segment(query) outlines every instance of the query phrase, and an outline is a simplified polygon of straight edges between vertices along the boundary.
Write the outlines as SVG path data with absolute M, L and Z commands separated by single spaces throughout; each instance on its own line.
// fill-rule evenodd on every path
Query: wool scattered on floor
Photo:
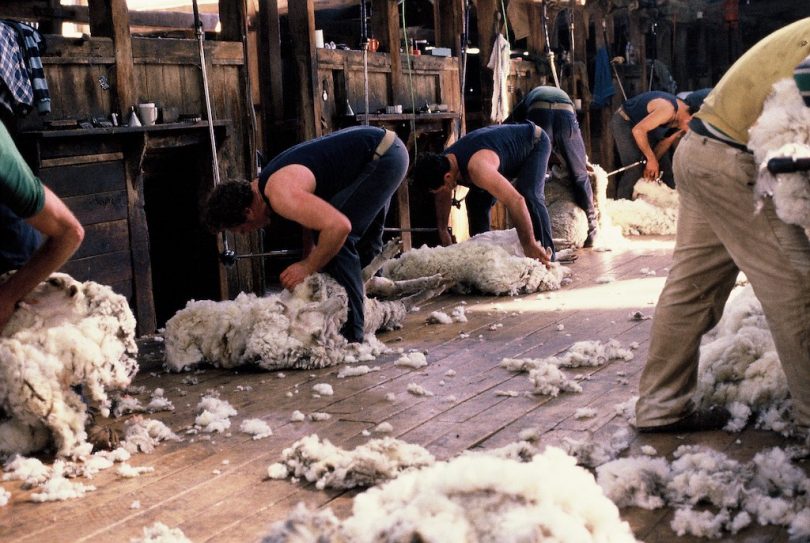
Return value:
M 550 447 L 529 462 L 516 461 L 483 454 L 466 455 L 402 474 L 384 485 L 370 489 L 354 498 L 352 516 L 340 522 L 330 510 L 315 511 L 299 508 L 286 520 L 275 525 L 263 542 L 281 543 L 306 540 L 327 543 L 347 542 L 358 543 L 381 541 L 441 541 L 445 543 L 493 542 L 508 543 L 531 543 L 545 541 L 573 541 L 615 543 L 636 541 L 629 525 L 620 519 L 618 510 L 595 483 L 594 477 L 560 449 Z

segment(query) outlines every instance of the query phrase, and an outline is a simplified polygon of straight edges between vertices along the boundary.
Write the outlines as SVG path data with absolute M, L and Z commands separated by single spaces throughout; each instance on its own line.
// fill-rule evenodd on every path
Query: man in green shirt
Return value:
M 772 200 L 768 200 L 757 214 L 752 190 L 758 173 L 754 157 L 747 149 L 749 129 L 761 115 L 764 102 L 776 82 L 792 77 L 794 68 L 810 54 L 810 18 L 806 18 L 778 30 L 755 45 L 732 66 L 704 102 L 675 153 L 674 166 L 680 200 L 677 237 L 672 266 L 656 308 L 647 362 L 641 377 L 636 411 L 638 430 L 649 432 L 681 432 L 722 428 L 730 416 L 724 409 L 698 410 L 692 400 L 697 387 L 699 349 L 702 335 L 716 325 L 739 272 L 744 271 L 761 303 L 785 374 L 793 405 L 793 417 L 800 432 L 810 430 L 810 243 L 800 227 L 785 223 L 776 216 Z
M 83 240 L 84 232 L 79 222 L 63 202 L 34 175 L 20 154 L 5 126 L 0 122 L 0 202 L 47 238 L 26 263 L 4 283 L 0 284 L 0 331 L 4 327 L 13 313 L 17 304 L 36 286 L 64 264 L 76 250 Z

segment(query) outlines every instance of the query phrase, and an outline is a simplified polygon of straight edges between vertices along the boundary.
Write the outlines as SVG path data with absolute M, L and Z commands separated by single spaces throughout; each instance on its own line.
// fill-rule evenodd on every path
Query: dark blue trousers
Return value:
M 644 158 L 632 134 L 633 125 L 622 117 L 616 112 L 611 119 L 611 127 L 616 145 L 618 149 L 622 165 L 629 165 Z M 616 185 L 616 199 L 632 199 L 634 184 L 643 176 L 644 166 L 639 165 L 621 173 Z M 662 180 L 671 188 L 675 189 L 675 183 L 669 151 L 659 159 L 659 167 L 663 173 Z M 655 147 L 656 143 L 662 139 L 652 130 L 648 135 L 651 147 Z
M 548 135 L 554 149 L 558 150 L 565 161 L 573 183 L 575 203 L 586 212 L 590 234 L 596 230 L 596 219 L 592 189 L 587 169 L 587 155 L 584 142 L 576 116 L 573 112 L 559 109 L 540 109 L 530 109 L 526 117 L 542 128 Z
M 364 335 L 364 287 L 362 279 L 362 269 L 382 250 L 384 224 L 391 199 L 405 177 L 409 162 L 408 152 L 400 139 L 396 138 L 390 148 L 379 159 L 371 161 L 353 183 L 337 193 L 329 202 L 349 219 L 352 225 L 352 230 L 340 251 L 323 269 L 347 290 L 348 298 L 348 320 L 341 333 L 351 342 L 362 342 Z
M 544 191 L 546 171 L 551 151 L 551 144 L 548 136 L 544 131 L 535 144 L 533 149 L 526 159 L 514 183 L 516 190 L 524 197 L 531 219 L 535 239 L 541 241 L 543 247 L 554 249 L 552 238 L 550 218 L 546 207 Z M 466 203 L 470 235 L 475 235 L 490 230 L 490 211 L 496 200 L 492 195 L 480 188 L 472 186 L 466 198 Z
M 14 213 L 9 207 L 0 202 L 0 274 L 19 268 L 28 261 L 42 242 L 42 238 L 38 231 Z

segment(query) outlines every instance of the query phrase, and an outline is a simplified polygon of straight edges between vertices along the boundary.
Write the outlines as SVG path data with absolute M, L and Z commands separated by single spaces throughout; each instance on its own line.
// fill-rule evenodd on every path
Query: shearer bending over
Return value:
M 462 137 L 440 154 L 426 152 L 413 166 L 414 183 L 418 189 L 434 193 L 440 241 L 445 246 L 452 243 L 448 228 L 448 224 L 453 191 L 458 184 L 469 187 L 470 191 L 466 197 L 470 234 L 474 235 L 490 230 L 490 211 L 496 200 L 505 205 L 515 226 L 525 255 L 546 264 L 555 259 L 550 220 L 545 203 L 544 187 L 546 170 L 551 150 L 550 138 L 540 127 L 530 122 L 513 125 L 496 125 L 475 130 Z M 508 181 L 516 177 L 514 186 Z
M 592 190 L 587 169 L 588 160 L 585 146 L 577 119 L 573 102 L 566 92 L 554 86 L 538 86 L 531 90 L 514 108 L 511 114 L 504 122 L 508 123 L 529 120 L 541 127 L 548 134 L 554 148 L 561 154 L 567 166 L 573 184 L 575 201 L 579 207 L 585 211 L 588 223 L 588 234 L 584 243 L 584 247 L 592 247 L 596 238 L 598 228 Z
M 218 185 L 210 195 L 203 212 L 204 222 L 213 231 L 229 230 L 240 233 L 250 232 L 269 225 L 275 215 L 291 220 L 316 233 L 316 242 L 313 249 L 304 259 L 289 266 L 280 275 L 282 286 L 291 290 L 312 273 L 323 271 L 335 278 L 347 291 L 349 302 L 348 320 L 341 333 L 351 342 L 362 342 L 364 330 L 362 269 L 381 251 L 384 223 L 391 197 L 402 182 L 408 166 L 408 154 L 403 143 L 393 132 L 373 127 L 352 127 L 301 143 L 283 152 L 269 162 L 254 181 L 231 181 Z
M 740 270 L 745 273 L 761 303 L 786 377 L 793 405 L 793 416 L 800 431 L 810 431 L 810 244 L 801 227 L 785 223 L 776 216 L 773 201 L 768 199 L 757 214 L 752 190 L 758 171 L 753 154 L 747 150 L 749 131 L 761 113 L 775 82 L 794 76 L 794 68 L 810 54 L 810 17 L 782 28 L 760 41 L 732 65 L 705 101 L 676 152 L 674 160 L 680 202 L 673 262 L 655 311 L 647 361 L 640 380 L 636 415 L 639 430 L 646 432 L 680 432 L 719 429 L 730 419 L 726 409 L 698 409 L 692 398 L 697 388 L 699 350 L 702 336 L 717 323 Z M 800 91 L 810 93 L 810 81 L 796 73 Z

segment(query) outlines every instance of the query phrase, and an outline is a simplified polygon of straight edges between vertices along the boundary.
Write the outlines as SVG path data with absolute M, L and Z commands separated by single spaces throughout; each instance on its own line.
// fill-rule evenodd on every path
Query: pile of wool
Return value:
M 59 456 L 79 456 L 89 453 L 92 447 L 87 441 L 85 426 L 88 408 L 97 409 L 104 417 L 109 415 L 111 401 L 107 392 L 127 387 L 138 368 L 136 360 L 135 321 L 126 299 L 108 287 L 91 281 L 79 282 L 65 274 L 55 273 L 31 292 L 25 299 L 32 303 L 21 303 L 0 335 L 0 413 L 5 413 L 5 419 L 0 415 L 0 453 L 29 453 L 43 448 L 52 440 Z
M 723 315 L 707 341 L 701 346 L 699 368 L 697 402 L 701 406 L 722 405 L 730 409 L 733 417 L 728 429 L 741 431 L 753 411 L 757 416 L 757 426 L 790 435 L 794 430 L 789 408 L 790 403 L 785 374 L 782 368 L 760 304 L 756 298 L 752 286 L 748 285 L 736 291 L 735 295 L 727 302 Z
M 609 217 L 612 225 L 621 229 L 623 235 L 669 235 L 675 233 L 677 224 L 678 200 L 677 192 L 662 183 L 656 182 L 650 182 L 641 178 L 634 187 L 634 200 L 620 199 L 606 201 L 606 213 Z
M 455 284 L 454 289 L 461 292 L 476 291 L 487 294 L 516 294 L 559 289 L 569 270 L 554 262 L 549 270 L 539 262 L 524 256 L 520 247 L 516 231 L 512 229 L 484 233 L 457 244 L 445 247 L 423 247 L 409 251 L 397 258 L 386 262 L 383 268 L 383 275 L 394 280 L 406 280 L 439 274 Z
M 542 541 L 573 541 L 614 543 L 636 541 L 627 523 L 621 520 L 617 507 L 607 499 L 589 472 L 575 464 L 575 460 L 559 449 L 550 447 L 527 463 L 485 455 L 466 455 L 403 474 L 382 486 L 370 489 L 354 498 L 352 516 L 341 522 L 329 511 L 313 512 L 300 508 L 288 519 L 274 526 L 264 543 L 281 543 L 306 540 L 327 543 L 349 542 L 356 543 L 383 541 L 433 541 L 447 543 L 499 542 L 504 543 L 538 543 Z
M 151 525 L 143 527 L 142 535 L 138 537 L 130 539 L 130 543 L 192 543 L 179 528 L 171 528 L 158 521 Z
M 234 301 L 191 301 L 167 321 L 165 330 L 166 362 L 171 370 L 179 371 L 190 365 L 205 361 L 219 367 L 229 368 L 253 364 L 268 370 L 296 368 L 311 369 L 335 365 L 354 355 L 359 347 L 351 348 L 339 332 L 347 317 L 347 297 L 345 291 L 334 279 L 324 274 L 313 274 L 293 290 L 263 297 L 241 292 Z M 375 331 L 397 327 L 407 314 L 407 307 L 402 301 L 385 301 L 367 298 L 365 305 L 365 323 L 369 341 Z M 380 342 L 371 342 L 374 357 L 385 347 Z
M 683 445 L 674 452 L 674 461 L 670 463 L 664 458 L 635 457 L 618 459 L 597 467 L 597 481 L 607 495 L 620 507 L 634 506 L 652 510 L 667 506 L 677 509 L 670 526 L 679 536 L 689 534 L 701 537 L 718 538 L 728 534 L 735 534 L 753 522 L 763 525 L 769 524 L 787 526 L 792 537 L 803 541 L 810 536 L 810 524 L 807 517 L 810 512 L 810 483 L 802 468 L 793 463 L 794 459 L 806 455 L 807 450 L 797 449 L 790 451 L 774 448 L 757 453 L 750 462 L 741 463 L 707 447 Z M 693 510 L 696 505 L 701 505 L 701 511 Z
M 425 448 L 389 437 L 372 440 L 350 451 L 337 447 L 327 440 L 321 440 L 317 435 L 313 434 L 299 440 L 282 452 L 282 461 L 268 466 L 268 476 L 272 479 L 284 479 L 288 477 L 304 478 L 310 482 L 314 482 L 317 488 L 353 488 L 359 486 L 370 486 L 395 478 L 405 471 L 424 467 L 434 463 L 434 458 Z
M 767 163 L 772 158 L 779 157 L 806 158 L 810 156 L 810 109 L 805 104 L 793 79 L 785 79 L 775 84 L 772 93 L 763 105 L 763 110 L 757 121 L 750 129 L 748 146 L 753 152 L 759 168 L 755 190 L 757 199 L 772 196 L 777 216 L 784 222 L 801 226 L 810 239 L 810 171 L 773 175 L 767 169 Z

